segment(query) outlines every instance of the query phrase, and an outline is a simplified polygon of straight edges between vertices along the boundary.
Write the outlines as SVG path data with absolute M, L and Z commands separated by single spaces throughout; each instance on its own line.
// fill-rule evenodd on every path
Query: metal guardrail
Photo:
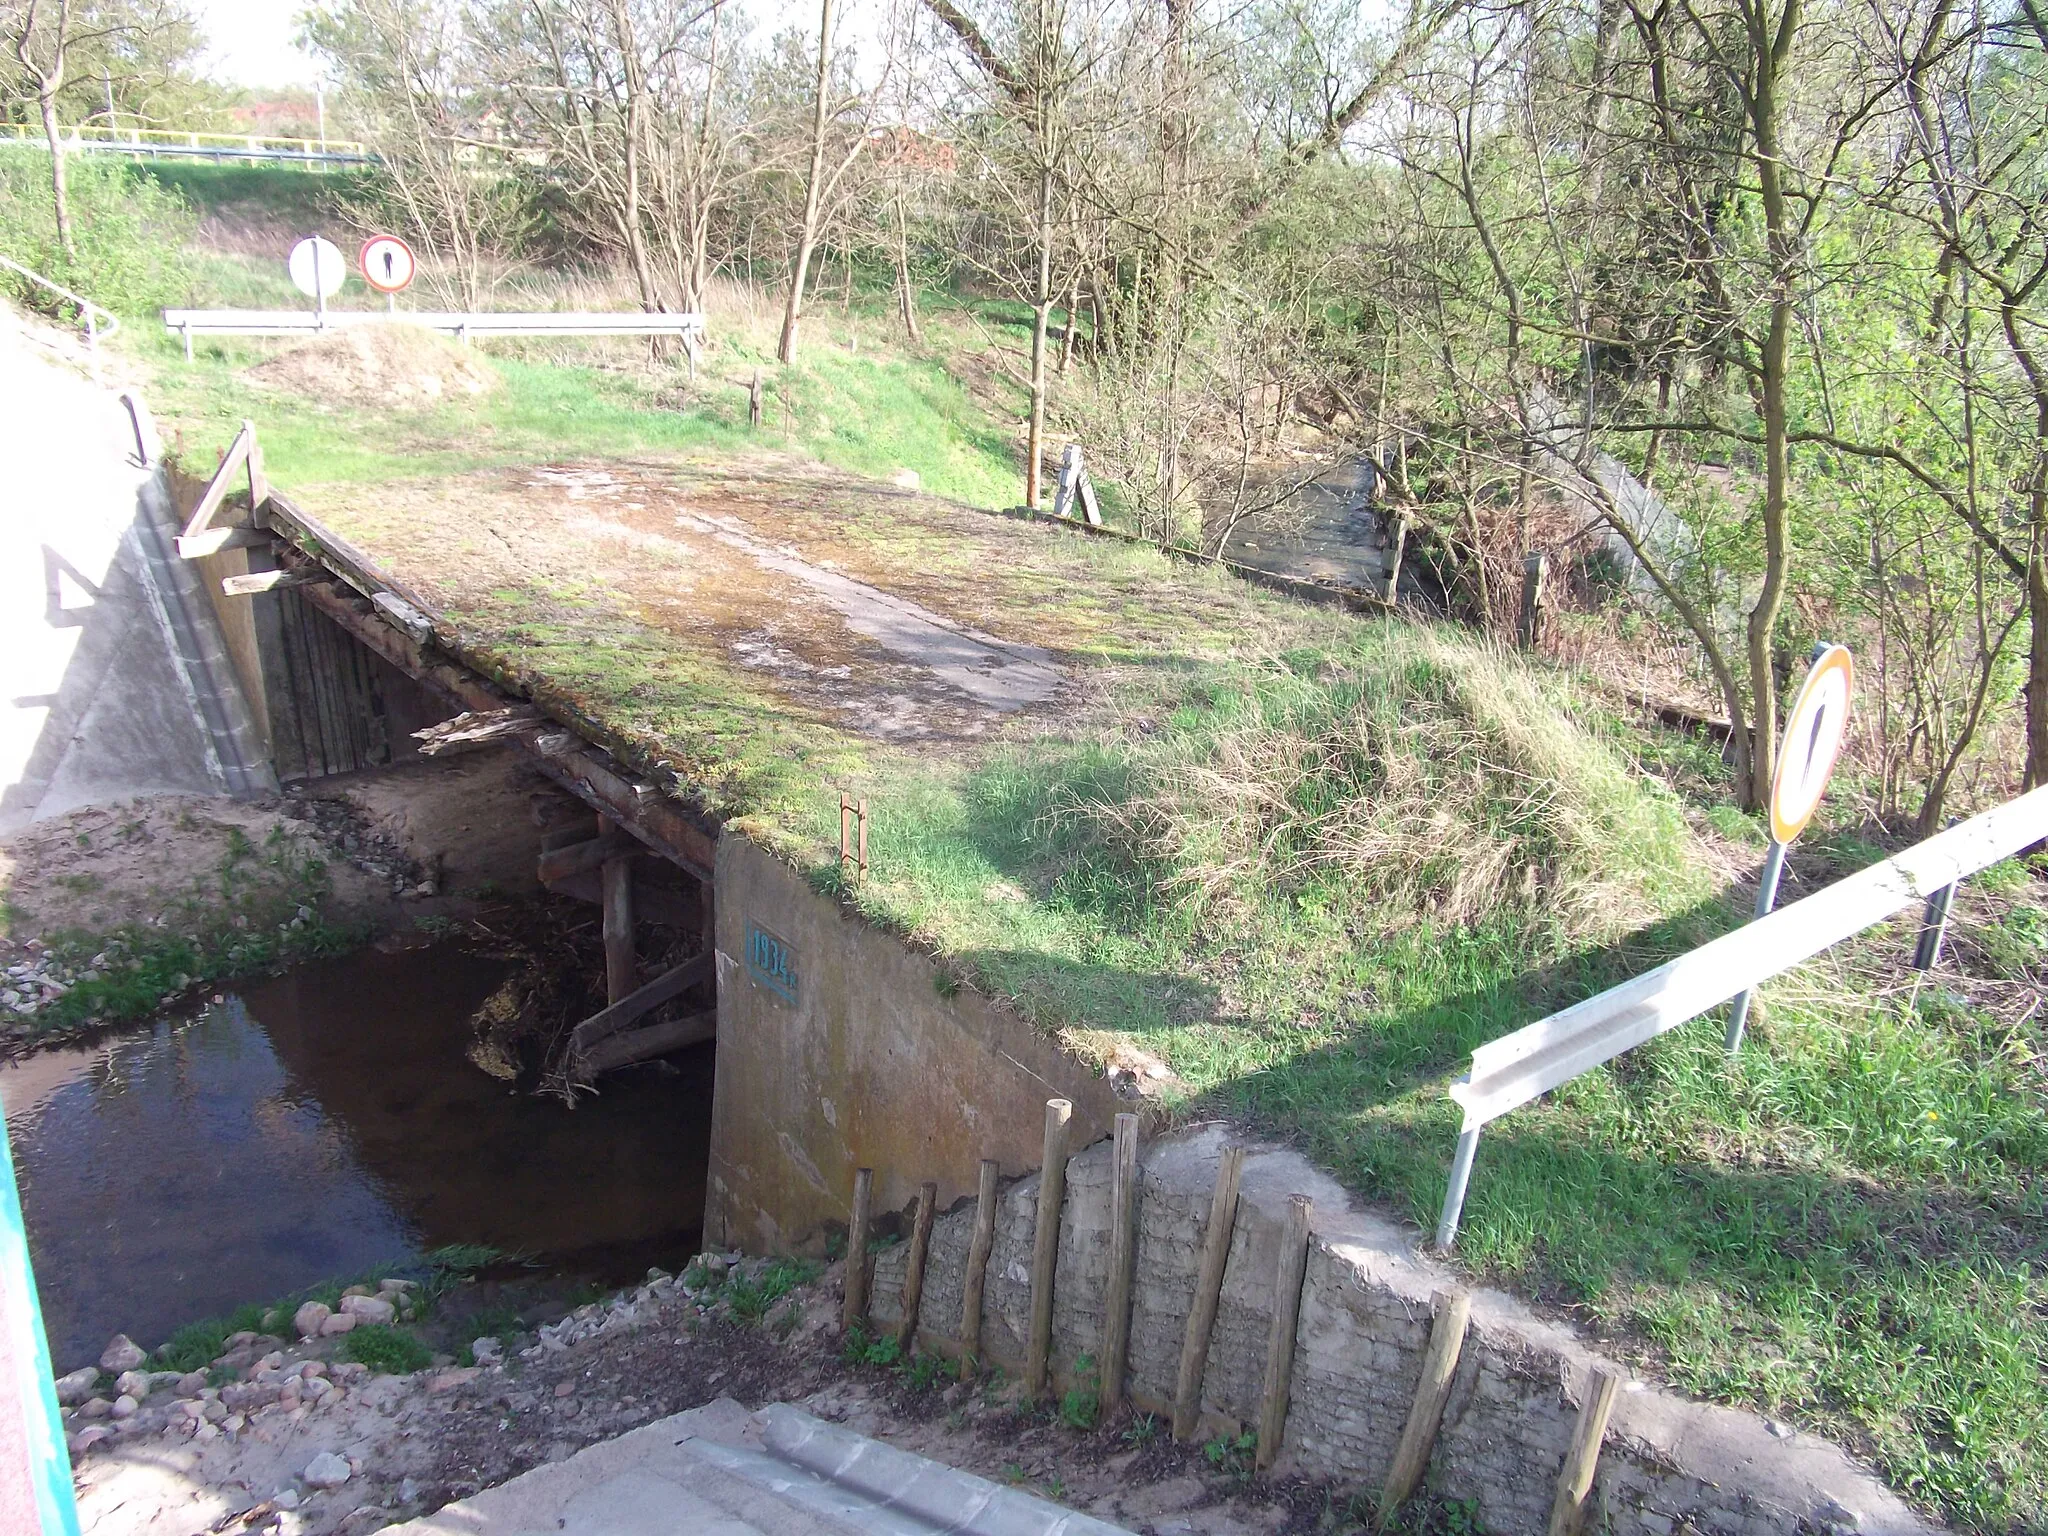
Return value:
M 198 152 L 231 151 L 367 158 L 366 148 L 360 141 L 133 127 L 124 128 L 95 125 L 81 125 L 57 130 L 66 148 L 107 148 L 137 151 L 185 149 Z M 50 140 L 38 124 L 0 124 L 0 134 L 16 141 L 47 149 Z
M 0 266 L 17 273 L 77 306 L 86 329 L 88 344 L 95 349 L 100 336 L 113 334 L 119 327 L 118 318 L 109 310 L 19 263 L 0 255 Z
M 1450 1085 L 1449 1096 L 1463 1108 L 1464 1118 L 1435 1241 L 1441 1251 L 1453 1247 L 1481 1131 L 1487 1124 L 1614 1057 L 1653 1039 L 1917 903 L 1926 903 L 1926 919 L 1915 965 L 1930 968 L 1950 895 L 1961 880 L 2048 838 L 2048 786 L 1943 832 L 1630 981 L 1475 1049 L 1469 1074 Z
M 405 323 L 453 335 L 466 342 L 481 336 L 678 336 L 691 346 L 705 329 L 705 318 L 701 313 L 593 312 L 454 312 L 342 311 L 329 308 L 322 317 L 313 311 L 199 310 L 164 310 L 164 329 L 183 336 L 187 362 L 192 359 L 192 338 L 196 335 L 292 336 L 317 334 L 323 330 L 376 324 Z

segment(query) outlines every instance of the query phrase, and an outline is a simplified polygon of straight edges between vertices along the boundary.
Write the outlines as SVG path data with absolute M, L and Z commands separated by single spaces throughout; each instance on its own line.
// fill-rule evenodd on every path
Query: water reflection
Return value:
M 0 1074 L 52 1353 L 60 1370 L 92 1359 L 115 1330 L 153 1346 L 183 1322 L 448 1243 L 486 1243 L 626 1279 L 633 1266 L 687 1253 L 702 1218 L 712 1062 L 709 1045 L 676 1059 L 679 1070 L 623 1073 L 576 1109 L 514 1092 L 465 1061 L 466 1019 L 503 976 L 498 963 L 446 946 L 312 964 L 188 1016 L 82 1047 L 50 1052 Z

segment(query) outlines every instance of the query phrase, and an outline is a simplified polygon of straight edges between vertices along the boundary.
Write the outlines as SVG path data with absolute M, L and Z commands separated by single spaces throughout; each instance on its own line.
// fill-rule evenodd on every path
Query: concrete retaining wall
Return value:
M 1118 1104 L 1108 1082 L 1022 1021 L 969 991 L 950 991 L 931 962 L 812 890 L 800 873 L 737 833 L 726 833 L 718 846 L 715 891 L 718 981 L 718 1051 L 705 1240 L 760 1251 L 821 1251 L 826 1230 L 847 1223 L 855 1168 L 874 1167 L 877 1211 L 905 1206 L 922 1180 L 937 1179 L 943 1204 L 975 1192 L 981 1158 L 997 1158 L 1008 1176 L 1038 1166 L 1046 1098 L 1072 1099 L 1076 1142 L 1106 1134 Z
M 1292 1397 L 1277 1470 L 1376 1489 L 1384 1481 L 1420 1376 L 1435 1294 L 1458 1282 L 1421 1256 L 1404 1231 L 1357 1208 L 1343 1189 L 1288 1151 L 1256 1148 L 1246 1160 L 1231 1252 L 1203 1387 L 1203 1436 L 1256 1424 L 1286 1197 L 1303 1192 L 1315 1201 L 1314 1229 L 1295 1345 Z M 1761 1536 L 1803 1532 L 1923 1533 L 1934 1529 L 1832 1444 L 1737 1411 L 1695 1403 L 1643 1381 L 1629 1381 L 1615 1404 L 1587 1528 L 1628 1536 Z M 1486 1529 L 1507 1536 L 1542 1536 L 1583 1391 L 1601 1358 L 1575 1337 L 1498 1292 L 1480 1292 L 1429 1471 L 1430 1484 L 1448 1497 L 1476 1500 Z M 1163 1138 L 1144 1150 L 1128 1377 L 1130 1396 L 1141 1410 L 1168 1411 L 1223 1132 L 1211 1126 Z M 1075 1156 L 1069 1166 L 1054 1303 L 1054 1380 L 1066 1386 L 1079 1379 L 1078 1361 L 1100 1351 L 1109 1249 L 1110 1147 L 1103 1141 Z M 985 1286 L 982 1357 L 1015 1372 L 1023 1367 L 1038 1181 L 1034 1173 L 1003 1192 Z M 958 1336 L 963 1268 L 973 1217 L 970 1201 L 936 1221 L 918 1322 L 922 1342 L 943 1352 Z M 899 1322 L 907 1247 L 899 1243 L 874 1257 L 872 1316 L 883 1327 Z M 910 1172 L 892 1186 L 908 1201 Z

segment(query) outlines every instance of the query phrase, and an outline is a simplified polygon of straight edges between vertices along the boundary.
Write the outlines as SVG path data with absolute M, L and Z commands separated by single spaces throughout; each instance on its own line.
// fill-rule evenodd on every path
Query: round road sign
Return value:
M 374 289 L 389 294 L 400 292 L 408 286 L 416 273 L 416 260 L 409 246 L 400 238 L 388 235 L 375 235 L 364 242 L 359 257 L 359 266 L 366 282 Z
M 1814 814 L 1845 739 L 1854 671 L 1848 649 L 1837 644 L 1824 649 L 1815 660 L 1789 712 L 1773 782 L 1770 803 L 1771 833 L 1777 842 L 1788 844 L 1798 837 Z
M 337 247 L 321 236 L 299 240 L 290 253 L 287 265 L 291 280 L 302 293 L 315 298 L 331 297 L 341 289 L 347 275 L 345 257 Z

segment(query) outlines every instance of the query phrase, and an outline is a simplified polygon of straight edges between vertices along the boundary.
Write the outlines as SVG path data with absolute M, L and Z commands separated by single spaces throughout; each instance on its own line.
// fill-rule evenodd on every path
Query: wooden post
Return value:
M 1388 517 L 1389 542 L 1384 599 L 1390 604 L 1396 602 L 1408 528 L 1408 518 L 1402 510 L 1394 509 Z
M 915 1213 L 902 1296 L 903 1316 L 896 1335 L 900 1347 L 909 1348 L 915 1339 L 938 1191 L 936 1181 L 926 1181 L 920 1187 Z
M 1233 1231 L 1244 1148 L 1233 1144 L 1222 1148 L 1195 1289 L 1183 1343 L 1174 1405 L 1172 1430 L 1176 1440 L 1187 1440 L 1198 1420 L 1203 1377 Z
M 1585 1503 L 1593 1482 L 1604 1435 L 1621 1379 L 1612 1367 L 1596 1366 L 1588 1383 L 1570 1447 L 1558 1478 L 1556 1493 L 1547 1528 L 1547 1536 L 1575 1536 L 1581 1527 Z
M 1026 1367 L 1027 1396 L 1034 1399 L 1043 1395 L 1048 1383 L 1053 1300 L 1061 1209 L 1063 1202 L 1071 1103 L 1063 1098 L 1047 1100 L 1031 1279 L 1031 1315 Z
M 637 988 L 637 978 L 632 891 L 632 856 L 628 854 L 606 860 L 601 866 L 602 932 L 605 955 L 608 1005 L 620 1003 Z
M 1526 555 L 1517 642 L 1523 650 L 1537 649 L 1541 636 L 1541 622 L 1548 557 L 1539 552 Z
M 753 372 L 749 389 L 748 422 L 750 428 L 759 428 L 762 422 L 763 408 L 762 371 L 757 367 Z
M 1257 1471 L 1271 1468 L 1282 1443 L 1288 1407 L 1300 1304 L 1309 1247 L 1312 1200 L 1305 1195 L 1290 1195 L 1280 1247 L 1255 1461 Z
M 1465 1291 L 1441 1291 L 1433 1298 L 1434 1318 L 1418 1387 L 1379 1502 L 1377 1523 L 1382 1529 L 1421 1481 L 1430 1458 L 1469 1323 L 1471 1299 Z
M 1138 1188 L 1139 1119 L 1135 1114 L 1119 1113 L 1114 1119 L 1109 1271 L 1103 1340 L 1100 1361 L 1099 1405 L 1103 1417 L 1113 1413 L 1122 1403 L 1128 1350 L 1132 1290 L 1136 1252 L 1136 1211 Z
M 992 1248 L 996 1210 L 999 1163 L 991 1158 L 980 1161 L 976 1214 L 963 1277 L 962 1315 L 959 1333 L 961 1348 L 960 1373 L 963 1380 L 972 1376 L 980 1347 L 982 1310 L 986 1267 Z
M 865 1321 L 867 1313 L 867 1248 L 869 1240 L 873 1169 L 861 1168 L 856 1171 L 849 1225 L 842 1318 L 842 1326 L 849 1329 Z

